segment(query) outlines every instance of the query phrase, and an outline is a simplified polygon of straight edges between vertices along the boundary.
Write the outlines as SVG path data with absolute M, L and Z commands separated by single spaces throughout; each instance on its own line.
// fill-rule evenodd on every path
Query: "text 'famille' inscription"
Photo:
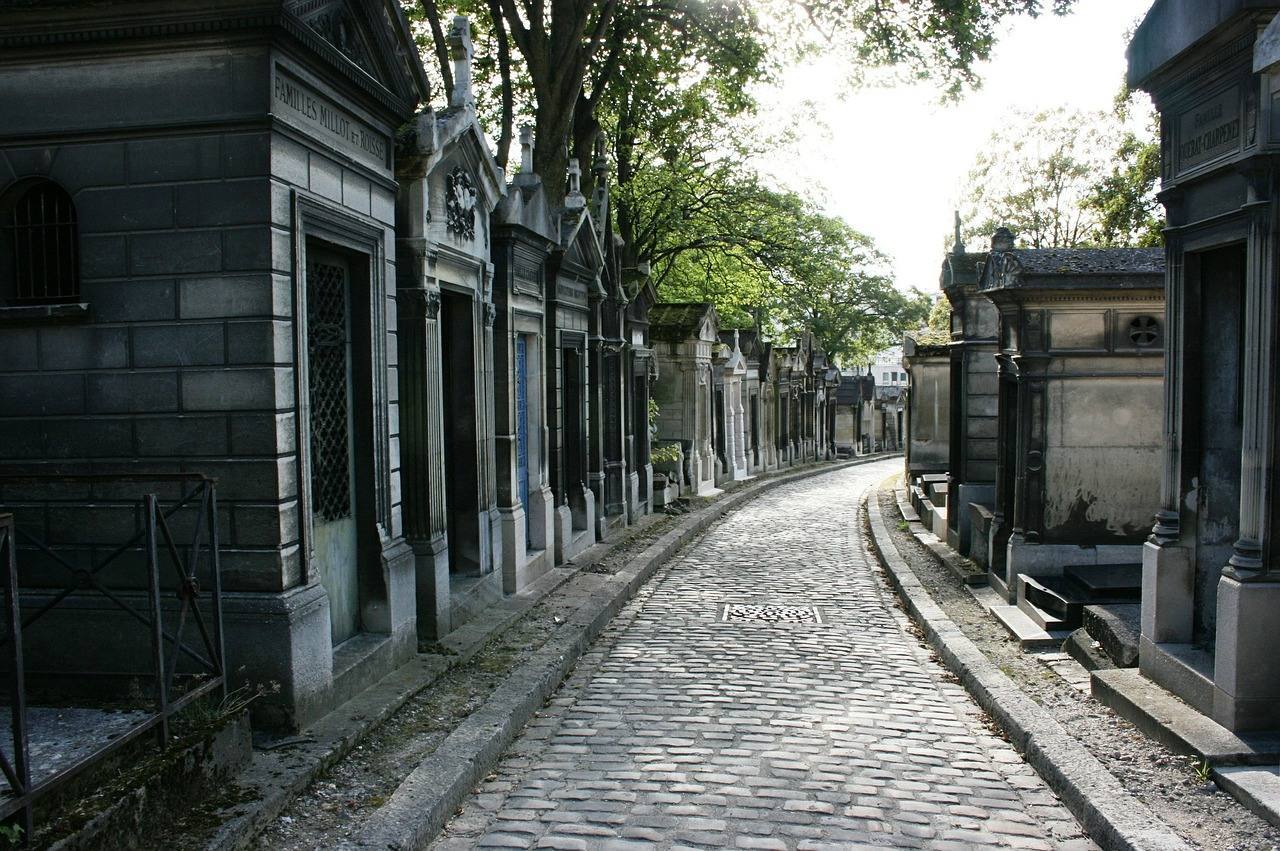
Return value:
M 1180 135 L 1178 151 L 1179 172 L 1239 149 L 1242 135 L 1242 123 L 1239 89 L 1233 88 L 1183 113 L 1180 120 Z
M 373 130 L 300 81 L 277 68 L 273 83 L 273 96 L 276 103 L 286 108 L 277 112 L 278 116 L 307 131 L 318 131 L 318 137 L 340 149 L 383 168 L 389 167 L 388 159 L 389 145 L 386 136 Z

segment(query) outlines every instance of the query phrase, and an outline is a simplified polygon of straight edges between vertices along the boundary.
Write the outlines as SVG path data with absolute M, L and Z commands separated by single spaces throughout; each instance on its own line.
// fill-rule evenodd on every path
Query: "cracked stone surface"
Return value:
M 709 848 L 801 849 L 874 847 L 967 848 L 1092 848 L 1069 813 L 1010 745 L 993 735 L 975 704 L 919 642 L 888 592 L 865 542 L 858 504 L 867 489 L 901 467 L 896 460 L 840 471 L 778 488 L 733 513 L 665 566 L 603 633 L 540 715 L 525 730 L 432 846 L 436 848 Z M 725 604 L 818 607 L 823 621 L 722 620 Z

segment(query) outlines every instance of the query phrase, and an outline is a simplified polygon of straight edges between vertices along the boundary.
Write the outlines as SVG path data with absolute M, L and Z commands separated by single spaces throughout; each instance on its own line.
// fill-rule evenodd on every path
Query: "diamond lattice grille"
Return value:
M 776 624 L 819 624 L 823 622 L 821 615 L 814 606 L 794 606 L 771 604 L 736 604 L 728 603 L 723 605 L 720 619 L 724 622 L 762 622 Z
M 349 364 L 349 326 L 345 269 L 340 266 L 314 262 L 309 270 L 307 282 L 308 354 L 308 384 L 311 409 L 311 484 L 314 509 L 317 516 L 326 520 L 336 520 L 351 516 L 350 461 Z

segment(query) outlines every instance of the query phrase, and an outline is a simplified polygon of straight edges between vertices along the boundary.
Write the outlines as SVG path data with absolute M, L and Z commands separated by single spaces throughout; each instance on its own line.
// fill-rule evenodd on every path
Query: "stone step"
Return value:
M 1008 605 L 1002 597 L 991 587 L 979 587 L 970 589 L 976 599 L 1002 624 L 1024 649 L 1059 648 L 1070 633 L 1058 630 L 1052 631 L 1047 630 L 1016 605 Z
M 1135 667 L 1138 663 L 1138 652 L 1140 629 L 1141 605 L 1137 603 L 1104 603 L 1085 606 L 1083 612 L 1083 625 L 1090 638 L 1100 644 L 1103 652 L 1116 666 L 1124 668 Z
M 1032 577 L 1021 574 L 1017 578 L 1018 604 L 1047 629 L 1075 629 L 1081 625 L 1081 615 L 1082 604 L 1076 595 L 1062 589 L 1063 583 L 1054 581 L 1052 577 Z M 1043 614 L 1038 616 L 1030 610 L 1034 608 Z

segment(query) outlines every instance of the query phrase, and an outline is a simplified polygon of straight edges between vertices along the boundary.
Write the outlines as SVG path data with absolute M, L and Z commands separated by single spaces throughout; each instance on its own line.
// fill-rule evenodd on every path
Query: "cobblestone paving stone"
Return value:
M 843 849 L 862 847 L 937 848 L 1093 848 L 1067 810 L 1008 744 L 989 733 L 974 703 L 910 633 L 863 538 L 858 505 L 867 488 L 897 469 L 899 461 L 847 469 L 777 489 L 730 515 L 665 567 L 606 629 L 540 715 L 533 720 L 432 846 L 440 851 L 467 848 L 638 849 L 646 848 Z M 726 604 L 817 607 L 821 623 L 723 618 Z

